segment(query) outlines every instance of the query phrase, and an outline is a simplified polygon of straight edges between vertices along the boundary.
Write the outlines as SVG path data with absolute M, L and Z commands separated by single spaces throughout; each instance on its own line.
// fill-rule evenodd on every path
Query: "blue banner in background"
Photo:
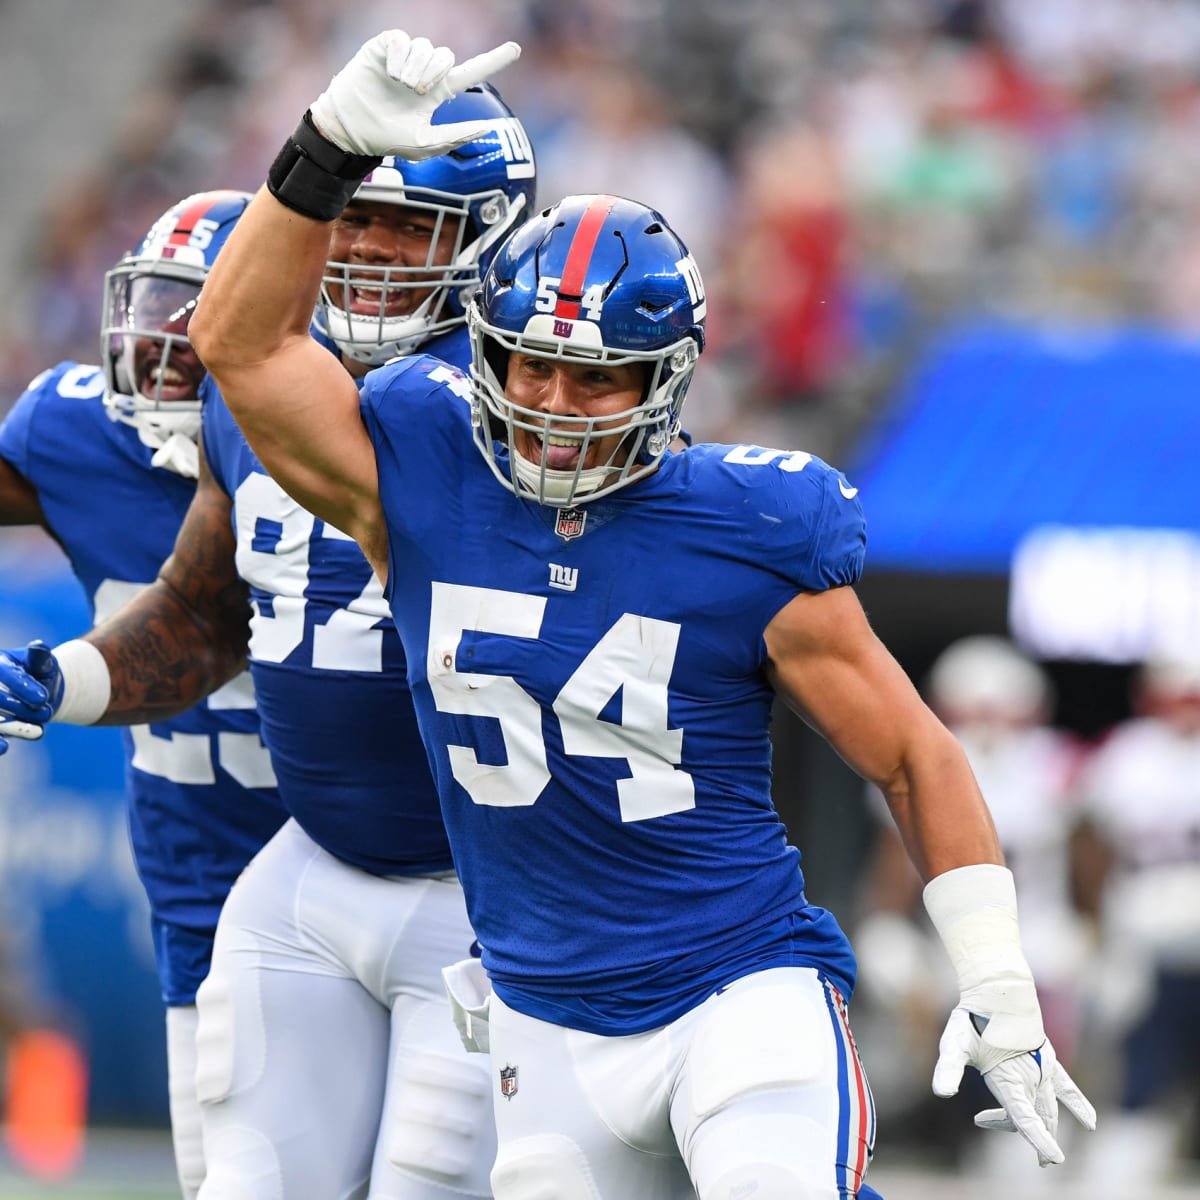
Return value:
M 116 730 L 51 725 L 40 743 L 13 742 L 0 763 L 0 976 L 5 1000 L 33 1018 L 63 1027 L 83 1043 L 90 1065 L 89 1119 L 96 1124 L 167 1124 L 164 1014 L 153 959 L 147 903 L 133 865 L 127 833 L 121 740 Z M 0 537 L 0 646 L 19 646 L 36 636 L 55 644 L 85 630 L 90 623 L 82 591 L 61 554 L 41 534 L 6 530 Z
M 1200 526 L 1200 424 L 1200 343 L 1152 330 L 1038 330 L 1010 325 L 980 324 L 949 333 L 877 417 L 845 460 L 846 477 L 859 488 L 867 519 L 867 567 L 926 572 L 1009 572 L 1015 549 L 1038 526 L 1194 529 Z

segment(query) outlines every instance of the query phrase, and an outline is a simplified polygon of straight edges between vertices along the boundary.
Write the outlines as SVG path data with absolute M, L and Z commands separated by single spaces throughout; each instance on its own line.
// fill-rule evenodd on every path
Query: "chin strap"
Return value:
M 157 449 L 151 460 L 151 466 L 167 469 L 185 478 L 198 479 L 199 457 L 197 444 L 193 439 L 178 433 L 173 433 Z
M 155 451 L 151 459 L 151 466 L 168 470 L 184 478 L 197 479 L 199 470 L 199 451 L 195 437 L 179 432 L 170 433 L 139 423 L 135 425 L 140 442 Z
M 184 478 L 198 480 L 199 468 L 199 413 L 178 414 L 174 419 L 178 423 L 180 419 L 187 430 L 157 424 L 146 418 L 156 415 L 141 413 L 129 414 L 110 407 L 107 412 L 111 420 L 130 425 L 135 429 L 141 443 L 154 451 L 151 461 L 151 467 L 166 469 Z

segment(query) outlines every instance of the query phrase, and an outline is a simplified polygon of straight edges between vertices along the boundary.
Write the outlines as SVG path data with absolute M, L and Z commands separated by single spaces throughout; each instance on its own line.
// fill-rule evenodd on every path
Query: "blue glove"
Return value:
M 61 703 L 63 694 L 63 680 L 59 666 L 49 646 L 36 639 L 23 649 L 0 650 L 0 756 L 8 750 L 7 738 L 14 737 L 25 740 L 36 740 L 42 736 L 44 724 L 51 719 Z

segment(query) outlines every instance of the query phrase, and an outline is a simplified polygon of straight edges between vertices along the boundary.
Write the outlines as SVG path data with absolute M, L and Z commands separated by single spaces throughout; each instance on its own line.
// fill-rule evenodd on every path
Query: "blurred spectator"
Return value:
M 833 146 L 819 130 L 804 122 L 770 128 L 748 140 L 739 164 L 735 210 L 738 214 L 738 248 L 727 257 L 727 271 L 721 290 L 728 313 L 727 338 L 744 348 L 748 370 L 746 400 L 776 406 L 819 399 L 852 352 L 848 307 L 848 217 L 840 168 Z
M 1037 983 L 1047 1034 L 1068 1069 L 1073 1069 L 1078 1023 L 1078 980 L 1089 950 L 1085 925 L 1071 903 L 1068 846 L 1075 820 L 1071 787 L 1081 752 L 1075 739 L 1048 724 L 1054 699 L 1047 673 L 1000 636 L 971 636 L 950 645 L 934 663 L 924 688 L 926 699 L 963 745 L 991 811 L 1006 860 L 1015 877 L 1027 957 Z M 862 917 L 856 936 L 860 968 L 860 995 L 875 1007 L 905 1013 L 910 1036 L 896 1049 L 913 1073 L 905 1092 L 930 1117 L 929 1085 L 945 1004 L 954 1004 L 955 980 L 922 909 L 920 882 L 881 803 L 875 862 L 866 878 Z M 990 1137 L 971 1140 L 983 1193 L 998 1200 L 1039 1195 L 1038 1184 L 1048 1182 L 1017 1139 Z M 859 1036 L 874 1077 L 878 1072 L 875 1048 L 864 1030 Z M 991 1103 L 982 1087 L 964 1097 L 972 1112 Z M 945 1138 L 947 1117 L 941 1116 L 935 1137 Z
M 735 400 L 731 409 L 697 393 L 692 420 L 697 436 L 724 436 L 741 421 L 749 436 L 833 453 L 943 322 L 965 313 L 1118 319 L 1147 310 L 1194 336 L 1200 253 L 1200 8 L 1191 0 L 851 0 L 833 7 L 814 0 L 749 0 L 733 8 L 712 0 L 583 0 L 568 6 L 540 0 L 420 0 L 406 8 L 402 23 L 467 55 L 511 36 L 525 49 L 504 88 L 541 149 L 542 199 L 590 189 L 634 195 L 671 213 L 708 278 L 727 278 L 736 302 L 710 314 L 712 375 Z M 336 66 L 369 34 L 397 19 L 381 0 L 340 10 L 323 0 L 200 0 L 189 13 L 188 34 L 158 66 L 154 82 L 71 186 L 57 188 L 29 242 L 29 299 L 0 342 L 1 406 L 26 383 L 30 364 L 94 356 L 97 264 L 114 261 L 148 220 L 175 196 L 219 179 L 253 190 L 301 104 L 321 91 Z
M 1098 1050 L 1118 1045 L 1113 1111 L 1107 1112 L 1088 1154 L 1088 1180 L 1107 1197 L 1144 1195 L 1173 1174 L 1181 1155 L 1197 1156 L 1197 1098 L 1200 1094 L 1200 795 L 1200 653 L 1192 646 L 1186 653 L 1147 662 L 1140 673 L 1134 717 L 1112 730 L 1092 757 L 1082 781 L 1086 821 L 1075 844 L 1078 894 L 1099 923 L 1100 955 L 1091 985 L 1093 1034 Z
M 673 121 L 671 98 L 657 89 L 652 80 L 606 54 L 594 52 L 590 61 L 578 60 L 573 81 L 575 104 L 549 143 L 539 143 L 539 199 L 548 204 L 570 193 L 608 192 L 631 197 L 668 214 L 703 271 L 716 264 L 729 224 L 729 181 L 726 166 L 714 152 Z

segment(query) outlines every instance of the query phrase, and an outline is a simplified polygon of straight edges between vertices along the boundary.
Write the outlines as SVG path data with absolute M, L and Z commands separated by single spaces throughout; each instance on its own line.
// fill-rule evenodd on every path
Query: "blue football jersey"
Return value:
M 285 805 L 310 838 L 339 859 L 379 875 L 404 875 L 451 869 L 450 849 L 407 681 L 407 663 L 379 581 L 354 541 L 297 505 L 266 473 L 239 430 L 213 381 L 205 380 L 203 427 L 205 453 L 214 476 L 232 499 L 239 575 L 250 585 L 252 601 L 250 656 L 264 739 L 271 752 Z M 464 360 L 469 352 L 464 328 L 434 342 L 440 352 Z
M 389 601 L 409 657 L 409 677 L 473 922 L 495 990 L 514 1007 L 544 1019 L 603 1034 L 627 1034 L 662 1025 L 739 975 L 777 965 L 814 965 L 850 996 L 855 968 L 848 942 L 831 914 L 806 902 L 798 857 L 771 802 L 770 689 L 765 674 L 764 628 L 794 596 L 857 581 L 866 538 L 860 503 L 839 474 L 811 455 L 740 446 L 699 446 L 666 458 L 655 474 L 608 497 L 565 512 L 517 498 L 499 485 L 472 443 L 467 379 L 444 364 L 416 356 L 370 374 L 362 391 L 363 415 L 375 446 L 390 541 Z
M 190 1003 L 208 968 L 212 937 L 223 900 L 243 867 L 285 820 L 268 754 L 260 738 L 250 677 L 245 673 L 178 718 L 125 729 L 126 784 L 133 855 L 155 919 L 154 937 L 164 998 L 170 1004 Z M 156 578 L 159 567 L 169 555 L 195 488 L 194 482 L 149 464 L 153 453 L 131 425 L 111 420 L 103 404 L 104 380 L 99 368 L 67 362 L 39 375 L 20 398 L 0 428 L 0 453 L 36 490 L 48 524 L 65 551 L 85 591 L 94 620 L 102 620 Z

